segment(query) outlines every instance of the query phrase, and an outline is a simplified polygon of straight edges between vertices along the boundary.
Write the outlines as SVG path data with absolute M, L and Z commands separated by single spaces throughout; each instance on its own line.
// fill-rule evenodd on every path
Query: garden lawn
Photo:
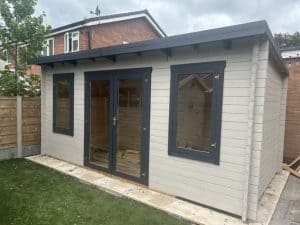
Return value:
M 15 160 L 0 161 L 0 225 L 102 225 L 167 225 L 188 224 L 187 222 L 173 217 L 163 212 L 131 200 L 114 196 L 89 185 L 82 183 L 76 179 L 53 170 L 23 159 L 13 159 Z

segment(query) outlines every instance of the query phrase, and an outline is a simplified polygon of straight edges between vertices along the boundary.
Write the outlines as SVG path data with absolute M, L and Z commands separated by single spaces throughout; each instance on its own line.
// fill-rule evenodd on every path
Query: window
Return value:
M 72 52 L 80 51 L 79 50 L 79 31 L 75 31 L 77 32 L 71 32 L 65 33 L 64 38 L 64 49 L 65 53 Z
M 74 88 L 74 74 L 57 74 L 53 75 L 53 130 L 55 133 L 59 133 L 73 136 L 73 116 Z
M 54 55 L 54 38 L 50 38 L 52 39 L 46 39 L 45 42 L 42 52 L 42 55 L 45 56 L 49 56 Z
M 13 60 L 11 56 L 9 55 L 7 50 L 5 50 L 7 49 L 3 50 L 3 58 L 5 62 L 6 65 L 11 64 L 12 64 Z
M 26 44 L 22 44 L 22 45 L 17 46 L 17 62 L 20 63 L 22 59 L 23 61 L 26 60 L 27 49 L 27 45 Z M 3 59 L 5 64 L 8 65 L 14 63 L 14 59 L 12 55 L 6 50 L 8 49 L 4 49 L 3 51 L 2 49 L 2 54 L 0 51 L 0 59 Z M 10 50 L 14 52 L 15 52 L 15 50 L 14 48 Z
M 170 111 L 169 144 L 169 155 L 170 155 L 219 164 L 220 137 L 221 127 L 223 80 L 225 64 L 225 60 L 218 62 L 200 63 L 180 65 L 175 65 L 171 67 L 171 80 Z

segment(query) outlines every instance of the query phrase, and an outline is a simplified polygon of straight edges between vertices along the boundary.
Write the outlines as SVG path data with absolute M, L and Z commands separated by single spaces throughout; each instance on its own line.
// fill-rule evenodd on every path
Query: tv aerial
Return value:
M 95 10 L 96 11 L 90 11 L 91 16 L 92 15 L 95 15 L 96 17 L 100 17 L 101 12 L 98 5 L 97 6 Z

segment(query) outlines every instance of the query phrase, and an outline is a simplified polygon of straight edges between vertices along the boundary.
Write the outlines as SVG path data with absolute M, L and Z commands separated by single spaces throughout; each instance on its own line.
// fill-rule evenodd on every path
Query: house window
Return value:
M 5 49 L 4 51 L 3 49 L 3 55 L 4 61 L 6 65 L 12 64 L 13 60 L 11 56 L 9 56 L 11 55 L 7 53 L 9 52 Z
M 54 55 L 54 38 L 50 38 L 52 39 L 46 39 L 45 42 L 42 52 L 42 55 L 45 56 L 49 56 Z
M 224 60 L 219 62 L 200 63 L 180 65 L 175 65 L 171 67 L 171 83 L 170 106 L 169 149 L 169 155 L 181 157 L 218 164 L 219 164 L 220 141 L 222 106 L 223 80 L 225 64 Z
M 69 32 L 65 33 L 64 38 L 64 49 L 65 53 L 72 52 L 80 51 L 79 50 L 79 31 L 75 31 L 77 32 Z
M 59 133 L 73 136 L 73 116 L 74 118 L 73 112 L 74 104 L 73 106 L 74 100 L 74 74 L 57 74 L 53 75 L 53 130 L 55 133 Z

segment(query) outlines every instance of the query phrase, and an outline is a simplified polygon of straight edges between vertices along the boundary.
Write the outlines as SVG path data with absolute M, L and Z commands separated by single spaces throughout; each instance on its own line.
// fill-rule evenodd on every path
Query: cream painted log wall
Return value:
M 262 149 L 260 159 L 260 167 L 259 196 L 261 196 L 267 186 L 270 182 L 272 178 L 275 173 L 280 171 L 282 166 L 283 154 L 284 134 L 285 116 L 286 100 L 287 94 L 286 79 L 277 70 L 275 65 L 273 61 L 269 60 L 268 64 L 266 80 L 265 92 L 264 113 L 263 120 L 262 145 Z
M 44 70 L 42 78 L 42 141 L 41 153 L 44 154 L 50 155 L 54 157 L 78 164 L 79 165 L 83 165 L 83 151 L 84 119 L 84 78 L 82 74 L 75 71 L 69 68 L 64 68 L 64 72 L 75 72 L 74 81 L 74 136 L 70 136 L 56 133 L 53 133 L 53 73 L 61 73 L 55 70 L 55 72 L 49 71 Z
M 198 53 L 193 47 L 184 47 L 174 50 L 172 57 L 168 58 L 160 52 L 144 53 L 141 58 L 134 55 L 119 56 L 116 63 L 102 59 L 95 62 L 87 61 L 79 62 L 77 66 L 56 64 L 54 69 L 47 67 L 43 68 L 42 85 L 42 153 L 81 165 L 83 165 L 84 145 L 84 72 L 89 71 L 105 70 L 125 68 L 152 67 L 151 86 L 151 107 L 149 165 L 149 187 L 158 190 L 226 211 L 238 215 L 242 215 L 242 204 L 244 192 L 244 183 L 247 178 L 245 174 L 245 153 L 247 133 L 249 86 L 252 64 L 252 56 L 253 40 L 236 40 L 232 42 L 232 49 L 226 50 L 222 43 L 201 45 Z M 203 62 L 217 61 L 226 60 L 223 101 L 220 160 L 220 165 L 215 165 L 168 155 L 169 98 L 170 88 L 170 65 Z M 52 133 L 53 90 L 52 81 L 52 73 L 75 72 L 74 89 L 74 137 Z M 252 156 L 251 176 L 249 202 L 250 206 L 249 213 L 250 218 L 255 219 L 258 196 L 260 156 L 259 145 L 255 144 Z M 268 41 L 262 41 L 259 56 L 260 63 L 259 76 L 266 76 L 266 64 L 268 60 Z M 259 116 L 264 103 L 264 97 L 259 88 L 264 88 L 264 79 L 257 79 L 256 112 Z M 255 135 L 258 139 L 262 138 L 259 134 L 264 126 L 260 123 L 254 128 L 259 132 Z M 260 122 L 261 116 L 255 117 L 255 121 Z
M 150 179 L 149 183 L 150 187 L 197 202 L 211 206 L 234 214 L 241 215 L 244 175 L 244 159 L 247 125 L 247 102 L 249 94 L 249 81 L 251 70 L 251 60 L 252 44 L 242 46 L 234 46 L 231 51 L 226 51 L 226 55 L 222 52 L 215 50 L 203 51 L 203 58 L 199 57 L 199 61 L 207 61 L 226 60 L 224 88 L 221 148 L 221 161 L 219 166 L 207 163 L 185 159 L 168 155 L 168 137 L 169 115 L 170 71 L 169 65 L 152 70 L 151 121 L 150 144 Z
M 258 202 L 260 197 L 258 190 L 259 190 L 260 174 L 260 160 L 262 148 L 262 136 L 261 134 L 264 126 L 263 121 L 263 117 L 264 113 L 263 109 L 264 105 L 265 91 L 266 77 L 268 65 L 269 55 L 269 42 L 260 40 L 259 45 L 259 51 L 256 59 L 254 59 L 253 63 L 257 63 L 256 72 L 255 96 L 254 109 L 254 116 L 252 136 L 251 166 L 250 175 L 250 180 L 248 198 L 248 219 L 256 220 Z
M 260 45 L 260 50 L 257 75 L 256 86 L 255 116 L 254 127 L 253 147 L 252 152 L 252 165 L 250 181 L 249 206 L 248 213 L 248 217 L 255 220 L 257 211 L 258 202 L 263 193 L 275 174 L 277 172 L 281 170 L 283 155 L 284 132 L 285 122 L 285 114 L 287 85 L 285 77 L 278 71 L 276 66 L 270 57 L 269 48 L 269 42 L 262 42 Z

